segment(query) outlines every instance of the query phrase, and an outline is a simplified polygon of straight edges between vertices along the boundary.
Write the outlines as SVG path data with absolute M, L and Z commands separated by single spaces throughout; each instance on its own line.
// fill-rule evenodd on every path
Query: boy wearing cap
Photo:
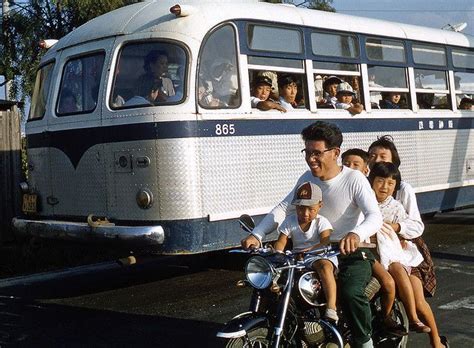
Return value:
M 336 109 L 343 109 L 347 110 L 352 114 L 358 114 L 362 112 L 363 108 L 362 104 L 358 103 L 352 103 L 353 98 L 355 94 L 350 84 L 346 82 L 342 82 L 337 86 L 336 95 L 337 98 Z
M 337 87 L 341 82 L 342 84 L 343 80 L 336 76 L 329 76 L 324 80 L 323 84 L 324 94 L 324 98 L 320 106 L 326 107 L 330 107 L 335 108 L 337 101 L 336 92 L 337 94 Z
M 263 111 L 274 109 L 278 110 L 282 112 L 286 112 L 286 110 L 279 104 L 275 102 L 269 98 L 271 93 L 272 87 L 272 80 L 268 76 L 260 75 L 255 78 L 252 90 L 251 103 L 252 108 L 257 108 Z
M 296 213 L 287 216 L 278 229 L 279 233 L 279 237 L 275 244 L 276 251 L 283 251 L 290 237 L 293 242 L 293 248 L 295 252 L 305 252 L 329 244 L 329 239 L 333 228 L 329 221 L 324 217 L 318 214 L 322 204 L 322 192 L 318 185 L 311 182 L 305 182 L 296 189 L 291 205 L 296 206 Z M 305 264 L 317 271 L 323 285 L 327 303 L 325 317 L 330 320 L 337 322 L 338 318 L 336 307 L 336 284 L 334 273 L 338 265 L 337 257 L 326 258 L 322 256 L 306 255 L 305 260 Z

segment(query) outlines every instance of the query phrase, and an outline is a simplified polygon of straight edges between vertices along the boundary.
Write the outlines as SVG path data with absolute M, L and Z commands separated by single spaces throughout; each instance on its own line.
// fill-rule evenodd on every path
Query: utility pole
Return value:
M 9 13 L 10 9 L 10 2 L 7 0 L 2 0 L 2 24 L 3 36 L 6 37 L 7 35 L 7 29 L 5 24 L 8 20 Z M 11 85 L 11 81 L 7 81 L 6 78 L 7 78 L 4 74 L 5 83 L 4 81 L 5 89 L 5 100 L 9 100 L 9 97 Z

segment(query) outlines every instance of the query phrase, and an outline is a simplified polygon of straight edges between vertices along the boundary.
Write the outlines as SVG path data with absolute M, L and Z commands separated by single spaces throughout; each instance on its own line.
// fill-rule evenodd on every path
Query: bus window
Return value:
M 464 110 L 469 110 L 474 111 L 472 108 L 472 100 L 474 97 L 474 73 L 462 72 L 454 72 L 455 89 L 456 97 L 457 104 L 459 109 Z
M 60 88 L 57 110 L 57 114 L 60 116 L 73 114 L 90 112 L 94 110 L 97 104 L 100 81 L 104 60 L 104 53 L 90 55 L 71 59 L 66 63 L 63 72 Z
M 363 93 L 362 92 L 359 66 L 357 64 L 345 63 L 329 62 L 313 61 L 313 76 L 315 87 L 315 97 L 318 108 L 335 108 L 336 100 L 336 93 L 337 85 L 342 82 L 348 82 L 351 86 L 355 94 L 353 101 L 353 103 L 363 103 L 362 98 Z
M 45 113 L 47 100 L 48 100 L 49 90 L 51 82 L 52 72 L 54 65 L 53 61 L 41 67 L 38 71 L 36 77 L 35 83 L 35 87 L 33 93 L 30 111 L 29 115 L 28 120 L 32 120 L 39 119 L 43 117 Z
M 288 59 L 273 57 L 268 57 L 248 56 L 249 79 L 252 84 L 257 76 L 262 75 L 269 77 L 272 82 L 272 89 L 271 98 L 286 106 L 285 110 L 291 110 L 297 108 L 306 108 L 306 99 L 307 91 L 304 73 L 304 65 L 302 60 L 294 59 Z M 280 94 L 282 86 L 278 86 L 278 81 L 282 81 L 285 76 L 289 78 L 296 86 L 296 97 L 290 96 L 288 100 L 291 108 L 286 101 L 279 99 L 283 96 Z
M 444 48 L 429 45 L 413 44 L 412 48 L 413 58 L 415 63 L 420 64 L 433 65 L 442 66 L 446 66 L 446 53 Z
M 237 64 L 237 56 L 235 35 L 235 31 L 231 25 L 226 25 L 216 30 L 208 37 L 201 50 L 201 54 L 199 64 L 198 89 L 198 99 L 200 107 L 209 108 L 235 108 L 239 106 L 241 102 Z
M 474 52 L 463 50 L 453 49 L 452 51 L 452 55 L 453 65 L 458 68 L 468 68 L 472 69 L 474 66 Z
M 403 42 L 399 41 L 382 39 L 368 38 L 366 41 L 366 48 L 367 56 L 370 60 L 374 60 L 394 62 L 398 62 L 402 63 L 405 62 L 405 52 Z
M 256 51 L 279 52 L 299 54 L 303 52 L 302 39 L 301 31 L 295 29 L 283 28 L 279 27 L 250 24 L 247 29 L 247 39 L 249 48 Z
M 311 41 L 313 54 L 317 55 L 326 56 L 350 58 L 359 58 L 359 47 L 357 38 L 355 35 L 339 34 L 328 33 L 318 32 L 313 32 L 311 35 Z
M 141 42 L 127 44 L 121 49 L 114 73 L 114 80 L 109 102 L 112 109 L 146 107 L 157 105 L 174 104 L 182 101 L 185 95 L 184 84 L 185 78 L 186 55 L 184 49 L 175 44 L 159 42 Z
M 446 71 L 431 70 L 425 69 L 418 69 L 414 68 L 415 76 L 415 83 L 418 107 L 421 109 L 450 109 L 451 105 L 449 95 Z
M 410 107 L 408 88 L 405 68 L 382 66 L 368 65 L 368 74 L 370 98 L 372 108 L 377 109 L 405 109 Z

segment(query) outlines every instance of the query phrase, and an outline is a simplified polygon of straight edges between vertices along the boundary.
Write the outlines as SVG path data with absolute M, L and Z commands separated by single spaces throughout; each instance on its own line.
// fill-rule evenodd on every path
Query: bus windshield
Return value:
M 175 44 L 160 42 L 140 42 L 125 45 L 120 51 L 118 61 L 116 65 L 114 79 L 110 101 L 110 107 L 113 109 L 143 107 L 168 104 L 175 104 L 181 102 L 185 96 L 184 89 L 186 58 L 185 49 Z

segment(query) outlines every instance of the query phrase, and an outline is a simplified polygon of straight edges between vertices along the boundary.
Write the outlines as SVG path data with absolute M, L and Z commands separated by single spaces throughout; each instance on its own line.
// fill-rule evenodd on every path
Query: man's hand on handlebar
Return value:
M 349 232 L 345 237 L 341 239 L 339 243 L 339 247 L 341 254 L 346 255 L 347 255 L 354 252 L 358 249 L 360 243 L 360 239 L 358 235 L 352 232 Z
M 260 246 L 260 241 L 254 236 L 252 235 L 250 235 L 248 236 L 242 240 L 241 239 L 241 244 L 243 248 L 247 250 L 252 249 L 259 248 Z

